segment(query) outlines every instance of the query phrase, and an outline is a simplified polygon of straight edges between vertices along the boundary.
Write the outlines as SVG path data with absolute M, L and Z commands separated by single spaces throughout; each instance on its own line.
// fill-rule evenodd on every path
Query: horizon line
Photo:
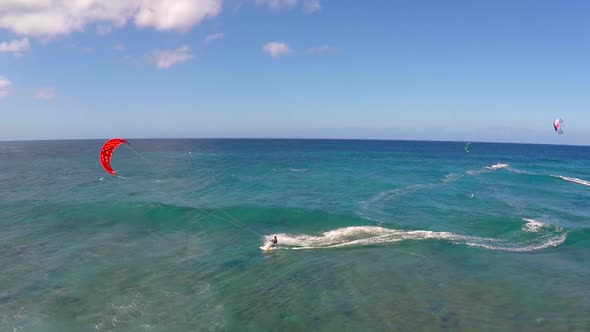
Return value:
M 315 138 L 311 137 L 303 138 L 265 137 L 180 137 L 133 137 L 124 139 L 129 140 L 306 140 L 329 141 L 391 141 L 414 142 L 432 142 L 463 143 L 498 144 L 510 144 L 533 145 L 573 146 L 585 147 L 589 147 L 590 145 L 581 144 L 547 143 L 515 142 L 489 141 L 461 140 L 440 140 L 418 139 L 398 139 L 376 138 Z M 98 141 L 107 140 L 114 137 L 108 138 L 70 138 L 48 139 L 27 139 L 5 140 L 0 140 L 0 142 L 40 142 L 63 141 L 89 141 L 96 140 Z

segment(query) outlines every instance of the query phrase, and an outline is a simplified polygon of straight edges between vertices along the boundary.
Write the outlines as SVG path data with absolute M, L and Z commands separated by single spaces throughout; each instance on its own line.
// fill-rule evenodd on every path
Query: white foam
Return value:
M 475 175 L 479 174 L 483 172 L 482 170 L 470 170 L 465 172 L 467 173 L 465 174 L 470 175 Z
M 590 186 L 590 181 L 585 180 L 577 178 L 570 177 L 558 175 L 550 175 L 553 177 L 560 178 L 566 181 L 579 184 L 586 186 Z
M 463 175 L 464 174 L 454 173 L 450 173 L 446 175 L 445 176 L 442 181 L 444 183 L 449 183 L 454 181 L 462 177 Z
M 540 250 L 552 247 L 556 247 L 564 243 L 567 237 L 567 233 L 563 232 L 552 236 L 546 236 L 541 238 L 541 241 L 530 241 L 516 245 L 503 241 L 497 244 L 493 245 L 487 243 L 469 242 L 463 243 L 469 246 L 482 248 L 492 250 L 497 250 L 515 252 L 528 252 Z
M 497 163 L 499 164 L 490 165 L 492 166 L 487 166 L 486 169 L 491 170 L 495 170 L 504 168 L 508 167 L 508 164 L 502 163 Z
M 289 168 L 288 170 L 292 172 L 303 172 L 309 170 L 305 168 Z
M 375 226 L 352 226 L 328 231 L 320 235 L 292 234 L 281 233 L 268 235 L 269 238 L 276 236 L 279 240 L 277 249 L 292 249 L 296 250 L 307 249 L 321 249 L 388 244 L 406 240 L 427 240 L 431 239 L 449 241 L 455 244 L 479 247 L 491 250 L 498 250 L 520 252 L 532 251 L 560 245 L 566 240 L 567 234 L 562 228 L 555 227 L 554 232 L 550 232 L 528 242 L 516 243 L 501 239 L 478 237 L 456 234 L 449 232 L 441 232 L 421 230 L 399 230 Z M 532 219 L 528 223 L 532 229 L 536 227 L 540 228 L 548 226 Z
M 533 219 L 523 218 L 523 221 L 526 221 L 526 223 L 522 228 L 523 231 L 528 232 L 537 232 L 543 228 L 547 226 L 547 225 L 542 222 Z
M 400 196 L 404 194 L 416 191 L 425 188 L 431 187 L 433 184 L 414 184 L 405 187 L 382 191 L 377 194 L 368 200 L 363 202 L 361 202 L 364 209 L 368 210 L 370 206 L 380 201 L 384 200 L 388 200 L 392 198 Z
M 469 170 L 465 172 L 465 174 L 473 176 L 473 175 L 477 175 L 485 172 L 498 170 L 501 169 L 509 167 L 509 165 L 504 163 L 500 163 L 488 166 L 487 166 L 482 169 L 476 170 Z
M 387 197 L 396 196 L 400 193 L 402 192 L 403 188 L 400 188 L 396 189 L 388 190 L 380 192 L 368 200 L 363 202 L 362 203 L 364 209 L 367 210 L 371 205 L 384 199 Z
M 519 174 L 533 175 L 535 174 L 527 171 L 517 169 L 510 167 L 507 169 L 511 172 Z
M 373 205 L 380 201 L 387 200 L 409 193 L 422 189 L 432 188 L 438 185 L 435 183 L 428 183 L 426 184 L 415 184 L 400 188 L 382 191 L 378 193 L 370 199 L 361 202 L 362 208 L 366 211 Z M 492 170 L 496 170 L 508 167 L 510 165 L 503 163 L 499 163 L 477 170 L 469 170 L 464 173 L 447 173 L 442 180 L 442 183 L 448 183 L 456 181 L 465 175 L 475 175 Z
M 448 232 L 418 231 L 408 231 L 398 230 L 374 226 L 352 226 L 349 227 L 337 229 L 326 232 L 319 236 L 300 234 L 301 235 L 279 234 L 273 234 L 271 237 L 276 235 L 279 240 L 279 245 L 291 247 L 295 249 L 329 248 L 351 246 L 366 245 L 395 242 L 408 239 L 429 239 L 433 238 L 448 239 L 453 240 L 461 237 Z

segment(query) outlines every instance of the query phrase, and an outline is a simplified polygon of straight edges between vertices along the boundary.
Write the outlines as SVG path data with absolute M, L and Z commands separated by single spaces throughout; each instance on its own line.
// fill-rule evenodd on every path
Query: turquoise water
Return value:
M 0 142 L 0 331 L 522 331 L 590 331 L 590 147 L 473 143 L 466 154 L 463 143 L 439 142 L 292 140 L 136 140 L 116 151 L 111 164 L 124 178 L 108 176 L 99 166 L 98 153 L 103 141 Z M 278 235 L 279 247 L 271 252 L 261 252 L 262 236 Z

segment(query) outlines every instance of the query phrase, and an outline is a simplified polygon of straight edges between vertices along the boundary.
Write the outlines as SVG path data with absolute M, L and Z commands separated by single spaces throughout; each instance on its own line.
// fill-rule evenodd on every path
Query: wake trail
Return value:
M 535 238 L 521 241 L 516 241 L 505 238 L 489 238 L 457 234 L 450 232 L 442 232 L 423 230 L 400 230 L 375 226 L 353 226 L 335 229 L 317 235 L 281 233 L 268 235 L 268 238 L 275 236 L 280 240 L 277 249 L 290 249 L 294 250 L 315 249 L 322 249 L 369 246 L 390 244 L 402 241 L 412 241 L 435 240 L 447 241 L 454 244 L 485 248 L 485 249 L 515 252 L 528 252 L 558 246 L 567 240 L 567 232 L 560 227 L 549 225 L 532 219 L 523 219 L 528 223 L 522 228 L 522 232 L 536 233 Z

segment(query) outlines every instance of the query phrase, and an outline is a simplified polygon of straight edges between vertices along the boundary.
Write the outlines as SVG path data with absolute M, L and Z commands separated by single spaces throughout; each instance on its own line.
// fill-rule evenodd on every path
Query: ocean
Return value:
M 0 142 L 0 331 L 519 331 L 590 331 L 590 147 L 574 146 L 472 143 L 467 153 L 462 142 L 339 140 L 139 139 L 116 149 L 111 164 L 120 176 L 111 176 L 101 169 L 97 156 L 104 140 Z M 276 234 L 279 247 L 263 252 L 259 247 Z

